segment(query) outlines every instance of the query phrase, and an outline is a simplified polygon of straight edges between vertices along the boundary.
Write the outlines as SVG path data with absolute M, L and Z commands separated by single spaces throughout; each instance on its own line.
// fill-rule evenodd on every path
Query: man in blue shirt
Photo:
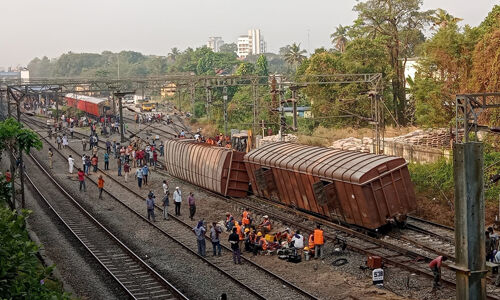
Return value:
M 149 169 L 147 165 L 148 164 L 144 164 L 143 169 L 142 167 L 143 181 L 144 185 L 148 185 L 147 181 L 149 172 Z
M 150 221 L 152 217 L 154 223 L 155 222 L 154 208 L 154 204 L 155 206 L 154 199 L 155 197 L 151 190 L 150 191 L 146 200 L 147 208 L 147 213 L 148 221 Z

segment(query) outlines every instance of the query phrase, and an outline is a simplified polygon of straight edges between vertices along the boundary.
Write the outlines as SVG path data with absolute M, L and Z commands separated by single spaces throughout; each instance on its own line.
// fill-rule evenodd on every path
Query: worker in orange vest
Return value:
M 235 221 L 234 227 L 236 227 L 236 233 L 238 234 L 239 240 L 239 246 L 241 250 L 242 243 L 244 239 L 244 234 L 242 230 L 242 228 L 239 222 L 237 221 Z
M 322 260 L 323 258 L 323 254 L 324 238 L 324 234 L 320 224 L 317 224 L 317 226 L 315 230 L 314 231 L 314 235 L 315 255 L 315 259 L 319 258 L 320 256 Z
M 102 194 L 104 186 L 104 182 L 105 182 L 101 174 L 100 176 L 99 174 L 98 181 L 99 197 L 97 198 L 102 199 Z
M 249 228 L 251 223 L 250 213 L 249 212 L 247 207 L 243 212 L 242 215 L 242 224 L 245 228 Z
M 314 233 L 311 233 L 309 236 L 308 243 L 309 252 L 312 254 L 310 255 L 314 254 L 315 247 L 314 240 Z
M 271 230 L 271 223 L 268 216 L 267 215 L 263 216 L 264 220 L 259 224 L 259 228 L 261 229 L 264 234 L 269 233 Z

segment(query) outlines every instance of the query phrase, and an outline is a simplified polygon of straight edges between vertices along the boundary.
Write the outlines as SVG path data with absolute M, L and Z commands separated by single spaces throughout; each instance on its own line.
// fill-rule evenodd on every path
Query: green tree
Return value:
M 242 62 L 238 67 L 236 70 L 235 74 L 240 76 L 245 75 L 250 75 L 254 73 L 255 72 L 255 68 L 254 64 L 246 62 Z
M 221 46 L 220 47 L 220 52 L 225 53 L 236 53 L 237 51 L 237 47 L 236 43 L 227 43 L 229 44 L 224 44 Z
M 265 55 L 261 54 L 257 60 L 255 68 L 256 75 L 261 76 L 268 76 L 269 74 L 268 67 L 268 63 L 267 59 Z
M 299 44 L 293 43 L 285 54 L 284 57 L 285 61 L 291 65 L 294 65 L 297 70 L 298 65 L 307 57 L 304 55 L 307 51 L 303 49 L 300 49 L 300 42 Z
M 175 48 L 172 48 L 170 53 L 169 53 L 167 57 L 173 61 L 175 61 L 177 57 L 180 53 L 179 49 L 177 47 L 173 47 Z
M 406 98 L 404 69 L 407 58 L 415 54 L 415 48 L 423 39 L 422 31 L 425 25 L 429 23 L 431 16 L 434 12 L 431 10 L 425 11 L 421 11 L 422 0 L 367 0 L 356 5 L 354 9 L 358 14 L 357 26 L 365 32 L 371 37 L 380 37 L 384 40 L 388 55 L 389 63 L 393 71 L 391 76 L 392 90 L 393 95 L 392 104 L 394 112 L 400 124 L 406 124 L 405 111 Z
M 344 52 L 348 41 L 347 35 L 349 28 L 349 26 L 344 26 L 340 25 L 336 27 L 335 32 L 330 35 L 333 44 L 336 50 L 340 51 L 342 53 Z
M 439 8 L 431 18 L 432 23 L 433 23 L 432 27 L 440 29 L 444 28 L 449 25 L 456 24 L 460 21 L 464 20 L 463 19 L 450 15 L 447 11 Z

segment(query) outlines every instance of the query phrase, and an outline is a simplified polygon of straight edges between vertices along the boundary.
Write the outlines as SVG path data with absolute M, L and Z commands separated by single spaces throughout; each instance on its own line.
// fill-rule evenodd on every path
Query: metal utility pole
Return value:
M 211 118 L 210 111 L 210 106 L 212 102 L 212 100 L 211 87 L 207 85 L 206 88 L 206 106 L 207 118 L 210 122 Z
M 21 196 L 21 208 L 25 209 L 25 199 L 24 186 L 24 182 L 23 153 L 21 145 L 19 145 L 18 152 L 19 168 L 18 166 L 20 180 Z M 25 90 L 25 94 L 17 100 L 17 119 L 20 124 L 21 124 L 21 109 L 20 111 L 21 103 L 22 99 L 28 94 L 28 88 L 26 85 Z
M 227 88 L 225 85 L 223 88 L 223 96 L 224 114 L 224 133 L 226 137 L 228 134 L 228 122 L 227 105 L 228 99 Z
M 253 120 L 252 131 L 254 134 L 257 130 L 257 126 L 258 108 L 257 90 L 257 87 L 254 80 L 253 82 L 252 80 L 252 86 L 253 104 Z
M 484 232 L 485 224 L 484 192 L 483 181 L 483 144 L 479 142 L 468 142 L 464 143 L 455 143 L 453 149 L 455 192 L 455 246 L 456 268 L 456 295 L 458 300 L 486 299 L 486 280 L 485 276 L 487 272 L 485 258 L 485 236 Z
M 477 132 L 481 130 L 488 130 L 495 131 L 485 126 L 481 126 L 478 122 L 480 114 L 487 109 L 500 108 L 500 93 L 484 93 L 482 94 L 468 94 L 456 96 L 456 141 L 453 148 L 455 192 L 455 251 L 456 263 L 454 267 L 456 271 L 456 298 L 460 300 L 486 299 L 486 261 L 485 236 L 484 232 L 485 222 L 484 181 L 483 143 L 478 141 Z M 460 138 L 459 132 L 463 132 L 463 138 Z
M 292 97 L 291 102 L 292 100 L 293 118 L 293 130 L 297 130 L 298 129 L 297 118 L 297 91 L 299 87 L 297 86 L 290 86 L 290 88 L 292 92 Z
M 118 97 L 119 110 L 120 120 L 120 142 L 123 143 L 125 142 L 124 132 L 125 130 L 123 120 L 123 109 L 122 100 L 125 95 L 134 94 L 135 94 L 135 91 L 122 92 L 118 91 L 112 94 L 117 97 Z
M 8 90 L 7 91 L 7 104 L 6 102 L 7 106 L 7 117 L 10 117 L 11 115 L 10 99 L 10 94 Z
M 195 110 L 195 83 L 193 82 L 190 83 L 190 88 L 191 104 L 191 112 L 194 116 Z
M 280 118 L 280 128 L 279 132 L 280 136 L 280 141 L 284 142 L 284 138 L 285 136 L 284 131 L 286 127 L 286 120 L 284 110 L 284 92 L 282 89 L 282 85 L 280 81 L 278 88 L 279 92 L 280 106 L 279 104 Z

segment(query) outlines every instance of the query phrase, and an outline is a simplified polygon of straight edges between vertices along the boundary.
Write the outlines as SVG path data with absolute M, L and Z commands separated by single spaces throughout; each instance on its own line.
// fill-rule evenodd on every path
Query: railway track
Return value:
M 349 248 L 356 252 L 368 255 L 377 255 L 382 257 L 386 264 L 390 264 L 405 270 L 431 278 L 432 274 L 427 266 L 427 262 L 433 258 L 432 254 L 445 255 L 453 258 L 454 248 L 449 235 L 454 233 L 449 228 L 423 220 L 416 218 L 409 218 L 410 230 L 406 230 L 405 234 L 395 238 L 405 242 L 406 245 L 380 240 L 364 235 L 364 234 L 324 220 L 292 210 L 292 213 L 284 214 L 270 213 L 267 209 L 262 206 L 250 204 L 250 200 L 244 202 L 239 199 L 231 199 L 228 201 L 238 203 L 243 207 L 249 207 L 262 215 L 266 214 L 271 216 L 272 218 L 293 226 L 298 229 L 310 232 L 314 227 L 314 223 L 318 222 L 326 225 L 325 232 L 325 237 L 333 241 L 341 240 L 346 242 Z M 442 281 L 451 286 L 455 285 L 454 279 L 455 275 L 453 270 L 449 269 L 443 271 Z M 293 214 L 300 218 L 295 221 L 289 216 Z M 289 211 L 291 208 L 281 206 L 282 210 Z M 227 199 L 219 195 L 205 191 L 220 198 Z M 488 299 L 500 299 L 490 295 Z M 419 248 L 427 252 L 417 251 L 415 247 Z M 489 290 L 493 290 L 494 287 L 489 286 Z M 303 223 L 307 219 L 310 223 Z
M 117 195 L 106 190 L 105 191 L 108 195 L 127 209 L 138 216 L 152 226 L 162 234 L 168 237 L 200 259 L 227 276 L 231 280 L 242 286 L 257 298 L 262 299 L 317 299 L 315 296 L 253 262 L 243 257 L 242 260 L 248 265 L 245 269 L 235 268 L 230 258 L 232 251 L 227 247 L 222 244 L 226 258 L 217 258 L 203 257 L 199 255 L 192 249 L 196 249 L 196 244 L 193 239 L 192 226 L 174 216 L 170 215 L 176 222 L 175 226 L 170 222 L 166 228 L 162 228 L 154 223 L 150 223 L 143 215 L 142 210 L 139 213 L 134 207 L 144 205 L 144 196 L 118 181 L 114 176 L 99 168 L 99 172 L 120 186 L 125 193 Z M 71 151 L 77 155 L 81 155 L 77 151 L 70 147 L 66 147 Z M 60 151 L 56 149 L 54 150 L 65 159 L 68 158 Z M 162 209 L 156 205 L 156 211 L 161 215 Z M 95 180 L 88 177 L 88 180 L 96 184 Z M 132 195 L 136 197 L 129 197 Z
M 39 172 L 26 174 L 27 179 L 43 201 L 64 225 L 99 263 L 119 284 L 132 299 L 189 299 L 148 265 L 88 212 L 49 174 L 34 156 L 30 154 L 31 160 L 39 167 Z M 50 190 L 51 196 L 44 195 L 47 190 L 46 186 L 41 190 L 34 181 L 37 173 L 48 179 L 56 188 Z

